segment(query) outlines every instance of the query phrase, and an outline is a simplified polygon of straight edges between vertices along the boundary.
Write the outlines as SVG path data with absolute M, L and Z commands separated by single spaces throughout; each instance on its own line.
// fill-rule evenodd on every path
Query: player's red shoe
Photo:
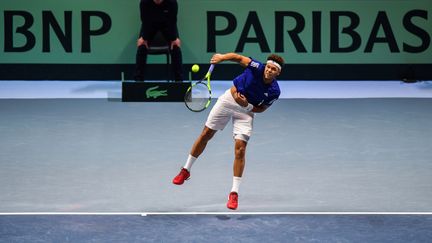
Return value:
M 234 210 L 236 210 L 238 206 L 238 193 L 236 192 L 232 192 L 229 194 L 229 198 L 227 204 L 227 208 Z
M 183 168 L 182 168 L 179 174 L 173 179 L 173 183 L 177 185 L 179 185 L 183 184 L 185 180 L 189 179 L 190 175 L 190 173 L 187 169 Z

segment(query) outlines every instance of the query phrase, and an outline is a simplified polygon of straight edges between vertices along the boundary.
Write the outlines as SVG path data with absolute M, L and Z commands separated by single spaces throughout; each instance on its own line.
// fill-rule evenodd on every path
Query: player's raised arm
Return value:
M 248 57 L 235 53 L 227 53 L 223 54 L 217 53 L 213 55 L 210 62 L 213 64 L 216 64 L 225 61 L 231 61 L 239 63 L 241 66 L 246 67 L 251 61 L 252 60 Z

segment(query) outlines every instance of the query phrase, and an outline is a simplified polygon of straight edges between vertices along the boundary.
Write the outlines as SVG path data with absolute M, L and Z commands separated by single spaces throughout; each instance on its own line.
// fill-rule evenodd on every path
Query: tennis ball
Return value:
M 194 64 L 191 69 L 193 73 L 194 71 L 195 73 L 199 71 L 199 65 L 195 64 Z

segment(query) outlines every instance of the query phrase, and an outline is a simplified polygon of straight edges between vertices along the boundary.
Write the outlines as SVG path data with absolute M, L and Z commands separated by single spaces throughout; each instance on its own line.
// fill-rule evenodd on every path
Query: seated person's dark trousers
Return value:
M 139 46 L 136 54 L 136 61 L 135 80 L 139 81 L 143 81 L 145 78 L 147 59 L 148 52 L 146 47 L 144 45 L 140 45 L 142 46 Z M 183 80 L 182 71 L 182 57 L 181 48 L 175 46 L 170 50 L 171 60 L 171 69 L 174 76 L 174 80 L 177 81 L 181 81 Z

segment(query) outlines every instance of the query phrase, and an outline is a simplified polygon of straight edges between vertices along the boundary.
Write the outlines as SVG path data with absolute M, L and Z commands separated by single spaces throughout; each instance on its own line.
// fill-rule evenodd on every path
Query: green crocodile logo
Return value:
M 147 98 L 151 98 L 155 99 L 161 96 L 167 96 L 167 90 L 156 90 L 160 87 L 158 86 L 153 86 L 155 87 L 148 88 L 146 91 L 146 96 Z

